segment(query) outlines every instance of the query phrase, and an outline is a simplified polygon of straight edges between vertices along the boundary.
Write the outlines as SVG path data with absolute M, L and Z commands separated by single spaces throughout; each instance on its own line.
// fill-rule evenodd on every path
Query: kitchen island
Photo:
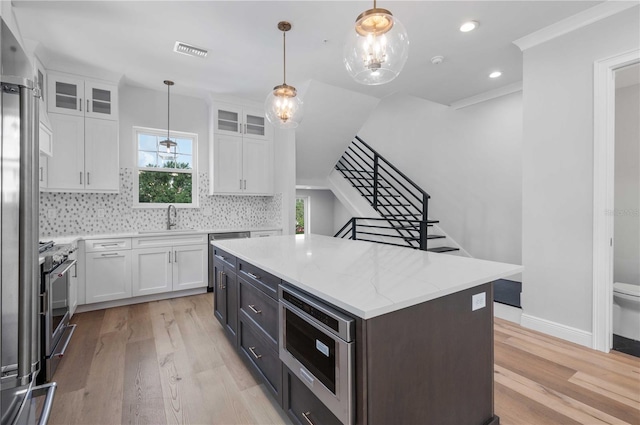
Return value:
M 245 359 L 265 379 L 276 398 L 292 418 L 301 422 L 377 424 L 399 423 L 468 424 L 498 424 L 499 420 L 493 411 L 493 298 L 492 281 L 521 272 L 521 266 L 486 261 L 357 241 L 312 235 L 304 237 L 282 236 L 260 240 L 250 239 L 214 242 L 217 262 L 216 314 Z M 342 397 L 352 397 L 347 412 L 331 405 L 321 393 L 327 386 L 309 376 L 309 368 L 292 368 L 280 363 L 289 341 L 284 342 L 286 301 L 277 303 L 277 283 L 283 288 L 291 288 L 329 305 L 337 313 L 354 319 L 353 356 L 346 366 L 343 359 L 336 360 L 336 375 L 349 368 L 349 390 L 342 384 L 332 389 Z M 316 339 L 315 349 L 329 357 L 327 347 Z M 224 302 L 224 315 L 219 313 Z

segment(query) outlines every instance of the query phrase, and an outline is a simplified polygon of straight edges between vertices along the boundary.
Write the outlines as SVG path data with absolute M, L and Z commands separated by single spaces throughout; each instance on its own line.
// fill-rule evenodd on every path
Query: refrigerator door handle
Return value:
M 46 397 L 43 406 L 38 425 L 46 425 L 48 421 L 52 408 L 54 398 L 57 387 L 56 383 L 54 382 L 32 388 L 32 397 L 39 397 L 46 393 Z

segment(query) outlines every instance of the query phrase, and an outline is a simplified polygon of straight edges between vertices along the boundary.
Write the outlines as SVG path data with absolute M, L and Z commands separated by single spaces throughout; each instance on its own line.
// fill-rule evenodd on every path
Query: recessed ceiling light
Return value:
M 463 32 L 469 32 L 475 29 L 479 26 L 479 23 L 476 21 L 467 21 L 460 26 L 460 31 Z
M 500 77 L 502 74 L 502 72 L 500 71 L 494 71 L 489 75 L 489 79 L 490 78 L 494 79 Z

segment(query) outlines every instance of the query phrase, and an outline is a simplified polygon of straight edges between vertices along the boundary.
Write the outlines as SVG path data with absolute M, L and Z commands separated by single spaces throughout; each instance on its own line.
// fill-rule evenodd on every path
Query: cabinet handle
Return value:
M 240 180 L 240 190 L 242 190 L 242 186 L 243 182 L 241 178 Z
M 306 412 L 303 412 L 302 415 L 305 419 L 309 425 L 314 425 L 314 423 L 310 420 L 309 415 L 310 417 L 311 413 L 310 411 Z
M 117 252 L 115 253 L 104 253 L 100 255 L 103 257 L 111 256 L 115 256 L 120 255 Z
M 246 178 L 244 181 L 244 188 L 246 191 Z
M 263 356 L 255 352 L 255 347 L 248 347 L 248 349 L 254 357 L 255 359 L 259 359 Z
M 171 256 L 171 251 L 169 251 L 168 259 L 168 263 L 172 263 Z
M 43 180 L 43 167 L 39 167 L 40 175 L 40 182 L 44 181 Z
M 83 178 L 83 173 L 81 172 L 79 172 L 80 178 L 80 185 L 84 184 L 83 183 L 82 176 Z
M 213 255 L 217 258 L 222 259 L 220 260 L 226 261 L 226 258 L 223 256 L 217 254 Z
M 100 246 L 105 247 L 118 246 L 118 243 L 109 243 L 105 244 L 101 244 Z
M 90 174 L 91 173 L 87 172 L 87 176 L 86 181 L 87 179 L 87 185 L 90 185 Z
M 80 98 L 78 99 L 79 107 L 79 111 L 82 111 L 82 99 Z
M 253 313 L 257 314 L 261 314 L 261 310 L 257 310 L 255 307 L 255 305 L 248 305 L 249 308 Z
M 246 272 L 247 275 L 257 280 L 260 280 L 261 278 L 261 277 L 250 272 Z
M 226 289 L 226 285 L 223 284 L 224 280 L 224 276 L 226 276 L 226 274 L 222 271 L 221 270 L 220 275 L 219 289 L 223 290 Z
M 70 276 L 73 278 L 77 278 L 78 277 L 77 270 L 77 263 L 75 263 L 74 266 L 74 275 Z
M 89 99 L 86 99 L 86 104 L 87 102 L 86 108 L 86 112 L 89 113 L 90 111 L 90 106 Z
M 174 262 L 176 263 L 178 262 L 177 251 L 174 251 Z

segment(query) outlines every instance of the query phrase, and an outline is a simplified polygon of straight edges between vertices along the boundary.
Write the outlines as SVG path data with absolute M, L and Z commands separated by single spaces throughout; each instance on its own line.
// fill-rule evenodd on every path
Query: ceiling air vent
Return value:
M 175 52 L 183 54 L 190 56 L 199 57 L 203 58 L 207 56 L 208 52 L 207 50 L 181 42 L 177 41 L 175 44 L 174 49 Z

